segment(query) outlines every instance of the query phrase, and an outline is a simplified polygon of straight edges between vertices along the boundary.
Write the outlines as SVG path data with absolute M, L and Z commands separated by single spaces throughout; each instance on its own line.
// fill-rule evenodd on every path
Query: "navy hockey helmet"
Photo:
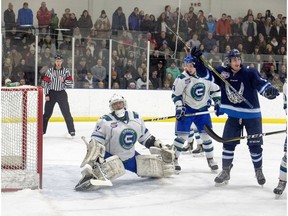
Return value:
M 242 61 L 241 56 L 241 52 L 240 54 L 239 50 L 235 49 L 233 49 L 229 51 L 226 56 L 225 59 L 227 65 L 230 65 L 231 59 L 237 57 L 239 57 Z

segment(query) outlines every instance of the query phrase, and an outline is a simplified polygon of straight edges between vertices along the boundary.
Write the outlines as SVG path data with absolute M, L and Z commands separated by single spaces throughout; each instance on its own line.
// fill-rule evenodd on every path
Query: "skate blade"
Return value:
M 209 168 L 211 169 L 211 173 L 219 174 L 218 173 L 218 168 L 216 169 Z
M 192 151 L 192 156 L 195 157 L 204 157 L 205 156 L 204 152 L 198 153 L 193 153 Z
M 229 180 L 225 180 L 227 181 L 223 181 L 222 183 L 216 183 L 215 181 L 215 187 L 220 187 L 227 186 L 229 184 Z
M 174 174 L 177 175 L 181 174 L 180 173 L 180 170 L 174 170 Z
M 280 199 L 280 198 L 282 194 L 275 194 L 275 199 L 278 199 L 276 200 Z

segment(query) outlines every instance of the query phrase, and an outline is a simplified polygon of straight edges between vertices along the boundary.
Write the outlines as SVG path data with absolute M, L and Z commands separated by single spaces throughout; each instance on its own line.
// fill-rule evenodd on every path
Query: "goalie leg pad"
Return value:
M 155 155 L 140 155 L 136 156 L 137 171 L 137 175 L 143 177 L 155 177 L 157 178 L 168 177 L 174 174 L 174 170 L 175 168 L 173 164 L 174 163 L 167 163 L 163 162 L 161 157 L 158 155 L 153 154 Z
M 106 159 L 104 163 L 99 165 L 100 166 L 94 166 L 93 169 L 93 173 L 99 178 L 97 179 L 102 179 L 104 178 L 103 175 L 104 174 L 106 178 L 112 181 L 113 180 L 120 177 L 120 176 L 124 175 L 126 171 L 122 162 L 117 155 L 115 155 Z
M 176 151 L 167 149 L 155 147 L 150 147 L 149 149 L 150 153 L 156 155 L 160 155 L 163 161 L 163 162 L 168 163 L 172 163 L 174 161 L 175 157 L 175 152 Z

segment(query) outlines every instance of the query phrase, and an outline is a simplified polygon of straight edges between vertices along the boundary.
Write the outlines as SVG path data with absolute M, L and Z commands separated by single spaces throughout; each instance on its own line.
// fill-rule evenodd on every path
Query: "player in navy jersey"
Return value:
M 52 115 L 55 104 L 58 103 L 62 114 L 64 117 L 68 131 L 68 132 L 72 137 L 75 136 L 74 120 L 70 112 L 70 106 L 69 108 L 68 98 L 67 94 L 65 90 L 67 88 L 71 88 L 73 84 L 73 80 L 71 75 L 69 69 L 62 66 L 63 61 L 63 57 L 58 54 L 55 57 L 55 62 L 54 67 L 49 68 L 46 73 L 43 79 L 44 86 L 45 102 L 44 112 L 43 119 L 43 134 L 45 134 L 47 129 L 49 119 Z
M 248 135 L 262 133 L 262 119 L 258 97 L 258 93 L 267 98 L 272 99 L 276 98 L 279 94 L 278 90 L 272 86 L 269 82 L 261 77 L 259 72 L 254 68 L 242 65 L 242 61 L 240 53 L 237 49 L 233 49 L 228 54 L 226 58 L 227 65 L 215 67 L 216 72 L 218 72 L 218 77 L 214 72 L 213 76 L 216 84 L 218 84 L 221 88 L 221 102 L 219 114 L 227 114 L 228 118 L 225 124 L 223 134 L 223 138 L 227 139 L 241 136 L 244 127 Z M 216 184 L 227 183 L 230 178 L 230 171 L 233 165 L 234 153 L 236 147 L 241 141 L 223 142 L 222 161 L 222 170 L 214 180 Z M 247 144 L 249 149 L 257 180 L 259 185 L 264 185 L 266 181 L 262 171 L 262 147 L 263 141 L 262 137 L 248 139 Z M 196 66 L 198 74 L 202 72 L 201 76 L 207 76 L 212 75 L 212 72 L 207 69 L 200 59 L 202 52 L 196 49 L 192 49 L 191 53 L 193 57 L 198 59 Z M 228 82 L 228 84 L 223 81 L 219 76 L 220 76 Z

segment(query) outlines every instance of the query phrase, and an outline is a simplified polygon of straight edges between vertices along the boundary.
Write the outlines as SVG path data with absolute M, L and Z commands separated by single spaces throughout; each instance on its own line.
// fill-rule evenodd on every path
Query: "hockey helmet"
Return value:
M 197 58 L 193 56 L 191 54 L 189 55 L 185 58 L 184 58 L 183 62 L 184 64 L 193 63 L 191 64 L 195 65 L 197 61 Z
M 231 49 L 233 50 L 230 50 L 226 56 L 225 60 L 227 65 L 230 65 L 231 59 L 237 57 L 239 57 L 242 61 L 241 56 L 241 52 L 240 54 L 239 50 L 235 49 Z
M 115 111 L 112 106 L 113 104 L 119 102 L 123 102 L 124 104 L 124 108 L 126 111 L 127 107 L 127 102 L 123 96 L 116 94 L 112 94 L 114 95 L 110 98 L 109 103 L 109 107 L 111 111 L 111 112 Z

